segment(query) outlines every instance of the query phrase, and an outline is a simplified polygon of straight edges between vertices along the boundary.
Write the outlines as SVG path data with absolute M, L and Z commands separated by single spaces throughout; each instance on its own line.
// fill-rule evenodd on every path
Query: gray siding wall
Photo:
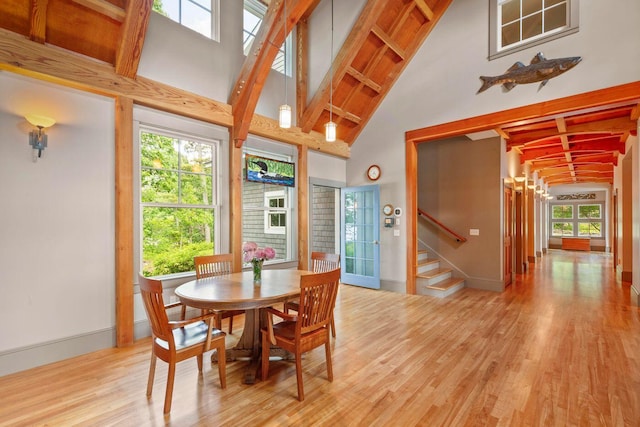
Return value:
M 336 211 L 335 195 L 336 189 L 334 188 L 318 186 L 313 186 L 312 203 L 312 243 L 313 241 L 312 251 L 332 253 L 337 253 L 335 246 L 335 237 L 336 223 L 335 219 Z
M 287 258 L 287 234 L 269 234 L 264 232 L 265 228 L 264 219 L 264 210 L 247 210 L 247 207 L 265 207 L 264 200 L 264 196 L 266 192 L 283 190 L 287 188 L 278 186 L 252 182 L 248 181 L 243 181 L 243 203 L 245 207 L 243 214 L 243 241 L 246 242 L 252 241 L 257 243 L 259 247 L 271 246 L 276 252 L 275 260 L 283 260 Z M 291 221 L 290 215 L 287 215 L 287 221 Z

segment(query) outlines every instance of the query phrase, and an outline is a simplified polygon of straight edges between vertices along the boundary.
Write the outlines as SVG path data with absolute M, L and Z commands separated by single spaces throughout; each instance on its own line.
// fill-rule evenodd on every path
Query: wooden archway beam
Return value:
M 528 120 L 544 116 L 557 115 L 572 111 L 618 103 L 640 100 L 640 81 L 630 83 L 544 102 L 488 114 L 408 131 L 405 134 L 405 173 L 406 205 L 407 213 L 406 217 L 407 267 L 406 290 L 407 294 L 416 294 L 415 276 L 417 264 L 417 157 L 417 145 L 424 142 L 433 141 L 480 131 L 496 128 L 515 121 Z M 640 109 L 634 111 L 637 116 Z

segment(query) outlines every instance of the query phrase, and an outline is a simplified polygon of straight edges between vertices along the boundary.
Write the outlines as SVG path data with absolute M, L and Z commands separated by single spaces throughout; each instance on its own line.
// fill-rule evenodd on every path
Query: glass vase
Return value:
M 253 271 L 253 280 L 255 284 L 260 284 L 261 282 L 263 264 L 264 260 L 254 260 L 252 261 Z

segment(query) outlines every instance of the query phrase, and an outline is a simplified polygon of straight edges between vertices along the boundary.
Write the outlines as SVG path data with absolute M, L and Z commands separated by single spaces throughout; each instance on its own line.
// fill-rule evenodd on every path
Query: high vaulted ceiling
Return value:
M 278 129 L 274 120 L 253 114 L 277 50 L 290 30 L 297 25 L 297 53 L 304 59 L 308 49 L 308 21 L 320 0 L 287 0 L 287 17 L 282 0 L 262 0 L 268 7 L 262 26 L 229 96 L 228 104 L 184 92 L 138 76 L 137 72 L 153 0 L 1 0 L 0 8 L 0 69 L 27 70 L 32 74 L 48 74 L 53 81 L 63 81 L 67 78 L 78 87 L 112 95 L 128 95 L 136 102 L 154 106 L 231 127 L 236 145 L 240 146 L 250 132 L 348 157 L 348 146 L 353 143 L 402 72 L 453 0 L 368 0 L 342 47 L 336 47 L 337 55 L 331 68 L 333 74 L 327 73 L 313 96 L 308 97 L 307 62 L 298 60 L 296 83 L 298 126 L 288 131 Z M 640 99 L 621 105 L 612 105 L 504 124 L 494 129 L 506 140 L 508 150 L 516 149 L 521 155 L 521 161 L 549 185 L 595 182 L 612 183 L 614 167 L 625 150 L 626 138 L 636 133 Z M 329 119 L 330 111 L 338 127 L 338 144 L 330 145 L 323 141 L 324 125 Z

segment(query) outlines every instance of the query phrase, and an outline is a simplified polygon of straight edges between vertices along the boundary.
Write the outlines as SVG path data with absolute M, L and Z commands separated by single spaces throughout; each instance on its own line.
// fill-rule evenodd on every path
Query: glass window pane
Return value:
M 547 32 L 567 25 L 566 5 L 561 5 L 549 9 L 544 12 L 544 31 Z
M 601 219 L 601 212 L 600 205 L 578 205 L 578 219 Z
M 176 140 L 172 138 L 147 132 L 140 132 L 141 165 L 145 167 L 150 167 L 158 169 L 178 169 L 178 144 Z
M 516 43 L 520 41 L 520 21 L 518 20 L 511 24 L 502 27 L 502 46 L 507 46 Z
M 511 0 L 501 5 L 502 17 L 502 25 L 509 23 L 520 18 L 520 0 Z
M 539 12 L 542 10 L 542 0 L 522 0 L 522 16 L 525 17 L 534 13 Z
M 162 5 L 162 9 L 170 19 L 176 22 L 180 23 L 180 17 L 179 6 L 180 0 L 163 0 Z
M 202 9 L 207 11 L 210 12 L 211 10 L 211 0 L 188 0 L 201 6 Z M 182 0 L 184 1 L 186 0 Z
M 184 173 L 181 178 L 181 204 L 202 205 L 210 205 L 212 197 L 212 180 L 210 174 L 209 176 L 202 174 L 190 174 Z
M 552 218 L 555 219 L 568 219 L 573 218 L 573 206 L 571 205 L 553 205 L 552 208 Z
M 562 2 L 561 8 L 565 9 L 566 11 L 567 5 L 566 0 L 545 0 L 545 9 L 554 5 L 561 4 Z
M 194 270 L 193 257 L 197 255 L 212 254 L 214 238 L 213 234 L 214 226 L 214 220 L 213 209 L 200 209 L 143 207 L 142 211 L 143 221 L 143 263 L 142 268 L 145 275 L 150 276 L 176 273 Z
M 199 173 L 206 173 L 211 174 L 212 169 L 213 149 L 211 145 L 190 141 L 181 141 L 180 158 L 181 165 L 181 170 Z
M 178 196 L 178 174 L 175 172 L 161 170 L 147 169 L 141 170 L 141 201 L 144 203 L 177 203 L 179 199 Z
M 542 13 L 540 12 L 523 19 L 522 24 L 522 41 L 542 34 Z
M 183 1 L 182 18 L 182 24 L 187 27 L 211 39 L 211 13 L 192 3 L 187 1 Z

